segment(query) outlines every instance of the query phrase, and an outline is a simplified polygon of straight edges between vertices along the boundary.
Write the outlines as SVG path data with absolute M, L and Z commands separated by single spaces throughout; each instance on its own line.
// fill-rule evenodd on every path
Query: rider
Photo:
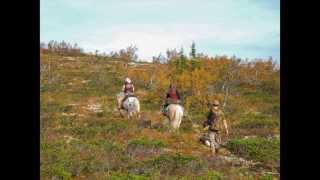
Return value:
M 163 107 L 163 114 L 166 115 L 167 107 L 168 105 L 173 104 L 180 104 L 181 99 L 180 94 L 177 89 L 173 84 L 170 84 L 167 94 L 166 93 L 165 103 Z
M 208 133 L 201 137 L 200 140 L 201 141 L 209 146 L 214 150 L 220 147 L 221 141 L 221 132 L 223 129 L 226 135 L 228 135 L 229 134 L 227 122 L 225 118 L 224 117 L 224 113 L 220 110 L 219 106 L 220 104 L 218 100 L 214 100 L 213 102 L 209 103 L 210 109 L 208 116 L 206 121 L 203 122 L 203 127 L 206 128 L 208 127 Z
M 121 104 L 128 98 L 126 97 L 132 96 L 134 93 L 134 86 L 130 78 L 126 77 L 124 82 L 124 86 L 123 84 L 122 90 L 125 95 L 125 96 L 121 102 L 122 102 Z

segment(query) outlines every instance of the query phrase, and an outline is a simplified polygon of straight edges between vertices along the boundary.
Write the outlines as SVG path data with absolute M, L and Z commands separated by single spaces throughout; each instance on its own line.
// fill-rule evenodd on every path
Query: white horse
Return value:
M 171 104 L 168 106 L 168 110 L 167 113 L 171 127 L 175 128 L 173 129 L 178 129 L 180 126 L 183 116 L 183 107 L 181 105 L 177 104 Z
M 130 120 L 133 116 L 137 116 L 135 117 L 140 118 L 140 104 L 138 99 L 136 98 L 138 97 L 129 97 L 123 102 L 123 106 L 127 113 L 128 120 L 129 118 Z M 117 95 L 117 101 L 118 109 L 121 115 L 122 116 L 124 115 L 121 112 L 121 103 L 125 96 L 126 95 L 122 92 Z

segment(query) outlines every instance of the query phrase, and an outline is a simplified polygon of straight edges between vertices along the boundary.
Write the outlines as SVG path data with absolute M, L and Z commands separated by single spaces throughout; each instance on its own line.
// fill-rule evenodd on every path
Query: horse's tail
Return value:
M 172 124 L 173 127 L 175 128 L 179 128 L 181 123 L 183 114 L 183 110 L 181 106 L 179 105 L 174 106 L 170 107 L 169 112 L 170 110 L 169 114 L 170 120 Z
M 138 99 L 136 97 L 136 103 L 135 104 L 137 112 L 140 113 L 140 104 Z
M 177 106 L 177 107 L 175 115 L 177 119 L 178 123 L 178 128 L 180 125 L 182 120 L 183 114 L 183 110 L 181 106 Z

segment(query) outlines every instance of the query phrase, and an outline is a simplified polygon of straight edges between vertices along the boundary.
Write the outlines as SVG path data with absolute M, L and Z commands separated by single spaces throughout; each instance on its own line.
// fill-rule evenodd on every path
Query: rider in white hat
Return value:
M 122 90 L 126 95 L 130 93 L 134 93 L 134 86 L 130 78 L 126 77 L 128 78 L 125 78 L 125 80 L 124 84 L 122 88 Z
M 125 95 L 126 96 L 122 99 L 120 107 L 117 108 L 121 108 L 122 104 L 127 98 L 128 97 L 133 95 L 134 93 L 134 86 L 130 78 L 126 77 L 124 83 L 124 84 L 122 88 L 122 90 Z

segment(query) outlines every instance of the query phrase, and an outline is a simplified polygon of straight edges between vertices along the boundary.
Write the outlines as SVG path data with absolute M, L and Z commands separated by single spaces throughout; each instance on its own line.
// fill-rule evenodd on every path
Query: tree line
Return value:
M 47 43 L 43 42 L 40 43 L 40 49 L 41 53 L 55 53 L 61 55 L 80 55 L 84 54 L 84 53 L 83 49 L 79 47 L 77 43 L 74 43 L 74 44 L 63 41 L 59 42 L 59 41 L 52 40 Z

